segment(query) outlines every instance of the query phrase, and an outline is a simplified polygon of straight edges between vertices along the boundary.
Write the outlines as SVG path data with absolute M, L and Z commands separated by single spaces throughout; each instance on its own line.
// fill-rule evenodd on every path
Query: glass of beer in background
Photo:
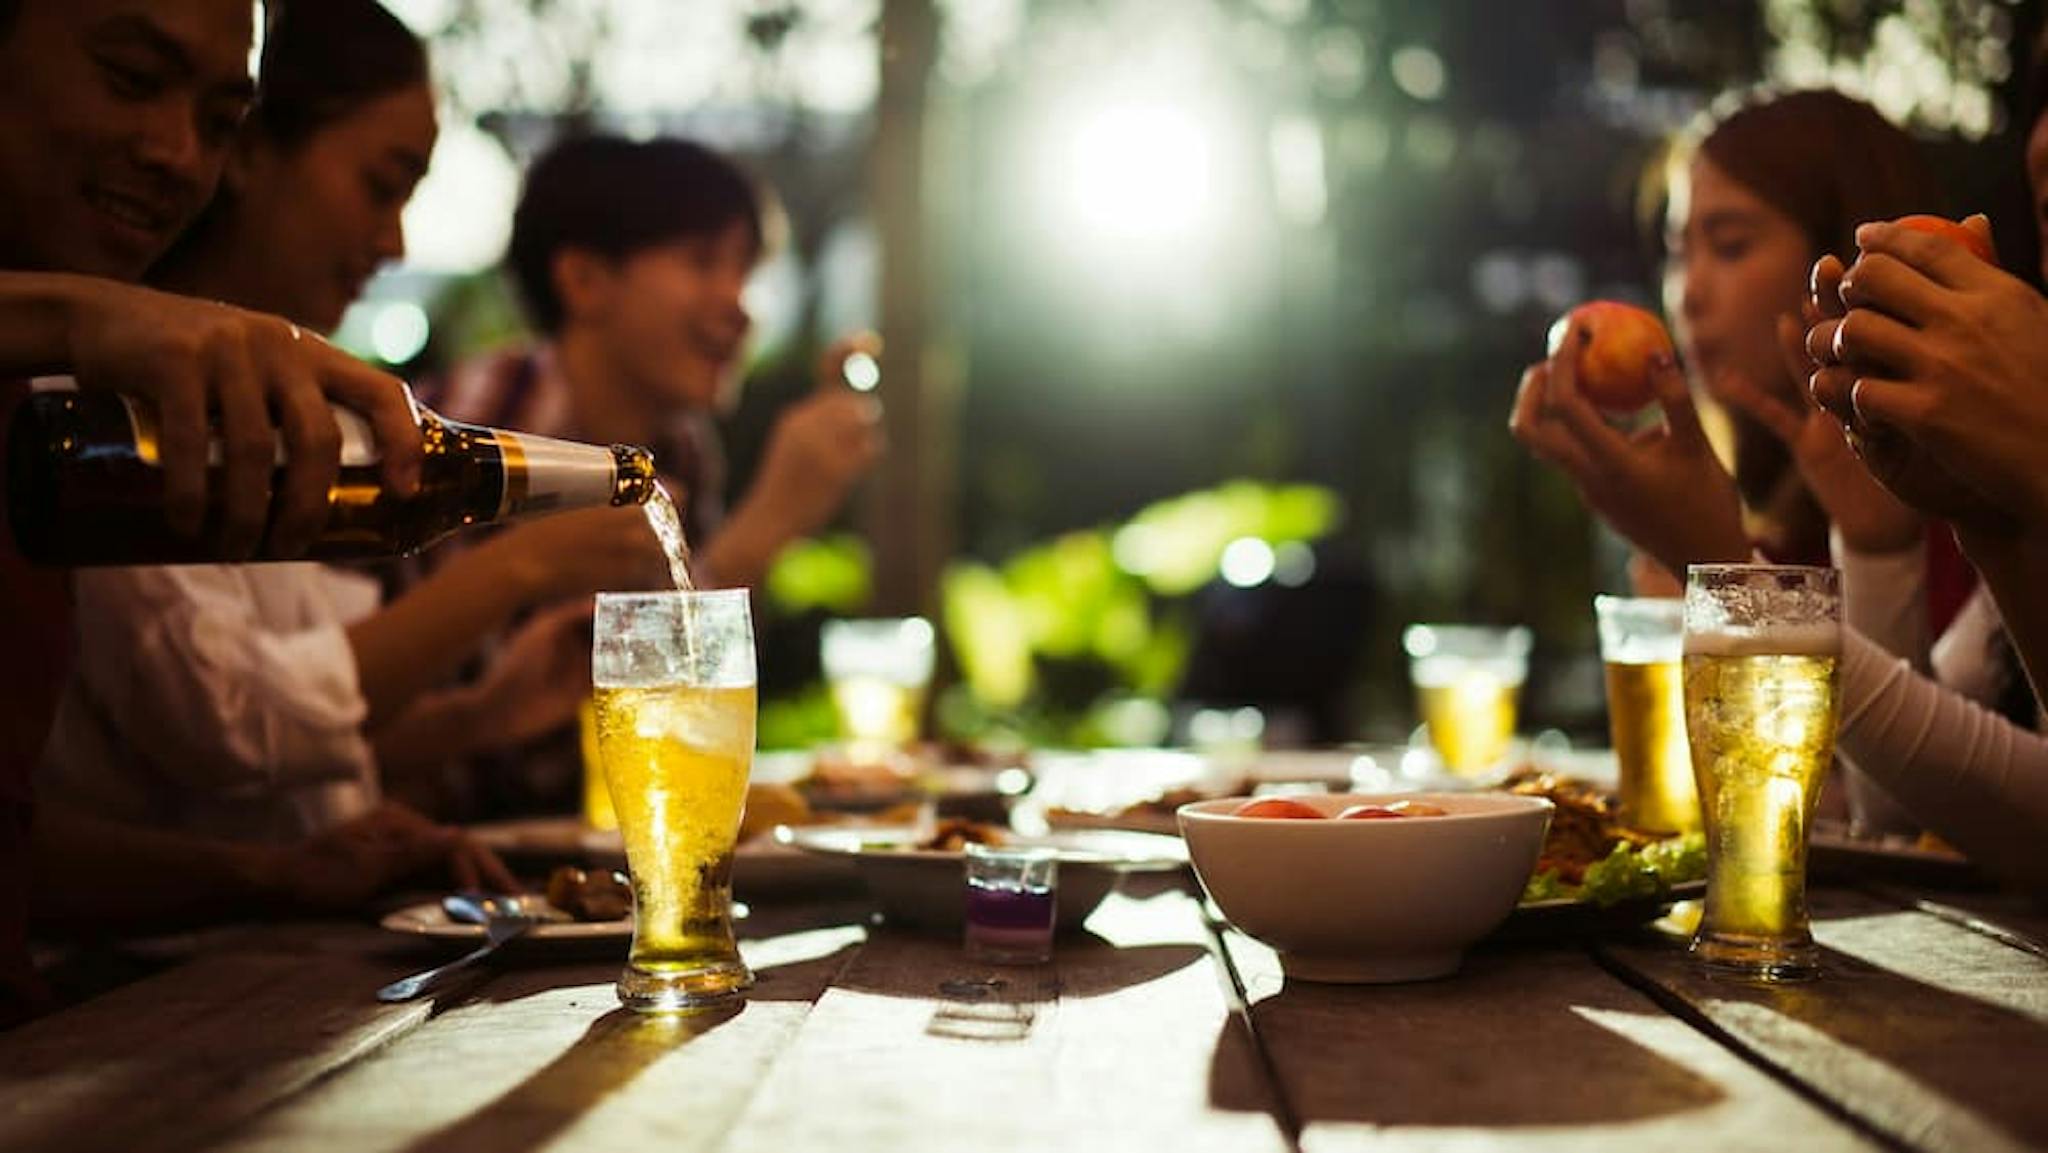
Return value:
M 623 1004 L 640 1011 L 680 1011 L 712 1007 L 738 996 L 753 980 L 734 943 L 730 877 L 755 740 L 756 708 L 755 651 L 745 590 L 602 594 L 597 599 L 593 667 L 598 752 L 622 835 L 631 874 L 636 921 L 629 960 L 616 989 Z
M 1532 638 L 1529 629 L 1455 625 L 1418 624 L 1407 627 L 1403 635 L 1419 709 L 1429 740 L 1448 770 L 1458 775 L 1478 775 L 1497 765 L 1509 752 L 1516 726 L 1519 692 L 1526 678 Z
M 1685 730 L 1681 662 L 1684 649 L 1684 603 L 1682 599 L 1597 596 L 1595 606 L 1603 662 L 1612 742 L 1619 762 L 1620 817 L 1628 826 L 1648 832 L 1683 833 L 1701 829 L 1699 796 Z
M 821 632 L 821 661 L 841 730 L 856 761 L 881 762 L 918 739 L 926 695 L 934 667 L 935 633 L 932 625 L 921 617 L 894 619 L 837 620 L 825 622 Z
M 1808 832 L 1822 780 L 1833 757 L 1838 709 L 1838 664 L 1841 645 L 1839 574 L 1833 569 L 1766 565 L 1691 566 L 1684 608 L 1685 638 L 1683 675 L 1687 728 L 1705 821 L 1709 868 L 1705 911 L 1691 950 L 1710 972 L 1758 981 L 1804 980 L 1818 975 L 1818 952 L 1809 930 L 1805 891 Z

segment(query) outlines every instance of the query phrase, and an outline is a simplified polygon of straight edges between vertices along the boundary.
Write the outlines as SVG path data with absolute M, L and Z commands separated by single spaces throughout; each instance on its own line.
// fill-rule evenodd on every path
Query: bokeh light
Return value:
M 1069 136 L 1064 155 L 1051 168 L 1048 176 L 1062 183 L 1075 221 L 1096 237 L 1116 239 L 1167 239 L 1193 235 L 1212 223 L 1215 209 L 1213 141 L 1202 115 L 1187 107 L 1163 102 L 1104 107 L 1087 114 Z

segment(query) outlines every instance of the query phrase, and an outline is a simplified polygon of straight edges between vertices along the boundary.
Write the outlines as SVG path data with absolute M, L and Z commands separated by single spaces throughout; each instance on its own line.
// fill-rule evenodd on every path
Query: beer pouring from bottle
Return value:
M 407 496 L 386 489 L 378 467 L 379 455 L 366 422 L 345 408 L 333 410 L 342 438 L 339 476 L 328 492 L 328 520 L 302 559 L 335 561 L 409 555 L 463 528 L 505 522 L 571 509 L 647 503 L 655 489 L 653 460 L 645 448 L 583 444 L 451 421 L 425 408 L 418 409 L 423 459 L 418 491 Z M 20 405 L 8 431 L 8 512 L 20 551 L 28 560 L 45 565 L 166 564 L 285 559 L 259 548 L 255 558 L 226 557 L 220 541 L 219 477 L 208 487 L 210 507 L 200 534 L 189 538 L 171 530 L 164 513 L 165 487 L 155 413 L 146 403 L 115 394 L 56 388 L 38 392 Z M 223 454 L 217 441 L 211 448 L 216 471 Z

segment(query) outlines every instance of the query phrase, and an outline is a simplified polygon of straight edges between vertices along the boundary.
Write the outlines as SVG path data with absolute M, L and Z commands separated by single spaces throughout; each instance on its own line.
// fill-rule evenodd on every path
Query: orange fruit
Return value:
M 1660 319 L 1650 312 L 1628 304 L 1605 300 L 1582 303 L 1557 320 L 1549 330 L 1548 350 L 1553 356 L 1560 350 L 1570 326 L 1576 324 L 1583 335 L 1574 364 L 1577 387 L 1597 408 L 1618 413 L 1635 412 L 1655 399 L 1651 379 L 1653 360 L 1674 355 L 1672 342 Z

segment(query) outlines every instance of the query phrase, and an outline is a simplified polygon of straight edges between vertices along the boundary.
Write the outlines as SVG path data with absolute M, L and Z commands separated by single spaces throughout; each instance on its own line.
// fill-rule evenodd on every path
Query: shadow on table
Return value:
M 1716 1083 L 1659 1052 L 1628 1032 L 1663 1027 L 1689 1031 L 1574 955 L 1504 950 L 1471 956 L 1459 975 L 1442 981 L 1386 986 L 1323 985 L 1292 980 L 1248 1010 L 1251 1026 L 1294 1121 L 1304 1126 L 1322 1120 L 1388 1126 L 1505 1127 L 1593 1125 L 1629 1122 L 1708 1107 L 1725 1097 Z M 1212 1100 L 1221 1108 L 1245 1108 L 1241 1024 L 1234 1018 L 1218 1037 L 1211 1081 Z
M 628 956 L 630 939 L 619 937 L 598 939 L 530 939 L 511 943 L 490 961 L 448 984 L 435 999 L 436 1015 L 479 998 L 493 1003 L 515 1000 L 549 989 L 600 983 L 609 988 Z M 872 908 L 864 900 L 800 905 L 754 905 L 735 926 L 737 939 L 742 943 L 865 924 Z M 832 948 L 827 956 L 804 956 L 800 961 L 757 966 L 757 985 L 749 994 L 753 1000 L 814 1000 L 824 981 L 811 979 L 819 972 L 828 975 L 843 963 L 850 946 Z M 398 936 L 372 954 L 407 969 L 424 969 L 459 956 L 474 946 L 473 940 L 438 940 Z
M 1026 991 L 1039 999 L 1095 997 L 1155 980 L 1206 959 L 1207 951 L 1195 945 L 1116 946 L 1086 932 L 1061 937 L 1051 965 L 1001 966 L 972 961 L 956 936 L 911 933 L 883 928 L 876 930 L 874 948 L 915 957 L 913 963 L 858 966 L 839 982 L 840 987 L 857 992 L 919 999 L 948 996 L 949 988 L 978 981 L 1001 981 L 1002 987 Z
M 1194 945 L 1115 946 L 1088 932 L 1061 937 L 1051 964 L 1007 966 L 971 961 L 956 935 L 927 934 L 884 928 L 876 929 L 861 958 L 836 977 L 833 987 L 857 993 L 933 1003 L 933 1012 L 925 1030 L 929 1035 L 984 1042 L 1014 1042 L 1028 1039 L 1041 1012 L 1059 1000 L 1101 996 L 1158 979 L 1205 960 L 1209 953 Z
M 534 963 L 511 966 L 450 989 L 437 1005 L 436 1013 L 471 1003 L 508 1003 L 557 989 L 588 986 L 593 996 L 609 1000 L 615 997 L 614 986 L 626 958 L 623 952 L 615 959 L 546 965 Z M 752 963 L 756 983 L 746 992 L 746 1002 L 815 1002 L 860 946 L 858 936 L 823 937 L 814 951 L 791 953 L 786 960 Z
M 468 1149 L 512 1153 L 543 1147 L 606 1099 L 629 1086 L 635 1078 L 666 1055 L 738 1016 L 743 1007 L 736 1005 L 730 1010 L 693 1016 L 640 1014 L 621 1008 L 599 1017 L 575 1043 L 536 1073 L 495 1100 L 452 1123 L 416 1139 L 406 1148 L 413 1153 L 459 1153 Z
M 1623 963 L 1802 1078 L 1828 1089 L 1870 1082 L 1865 1060 L 1883 1064 L 1910 1085 L 1993 1121 L 2035 1146 L 2048 1146 L 2048 1095 L 2041 1092 L 2041 1070 L 2048 1069 L 2048 1021 L 1980 998 L 1935 986 L 1834 949 L 1822 948 L 1822 978 L 1801 985 L 1757 986 L 1708 978 L 1679 951 L 1632 948 L 1613 951 Z M 2014 949 L 2011 968 L 1999 971 L 2016 982 L 2040 982 L 2041 962 Z M 1852 1112 L 1880 1115 L 1911 1109 L 1912 1102 L 1851 1101 Z M 1918 1112 L 1893 1123 L 1918 1123 Z

